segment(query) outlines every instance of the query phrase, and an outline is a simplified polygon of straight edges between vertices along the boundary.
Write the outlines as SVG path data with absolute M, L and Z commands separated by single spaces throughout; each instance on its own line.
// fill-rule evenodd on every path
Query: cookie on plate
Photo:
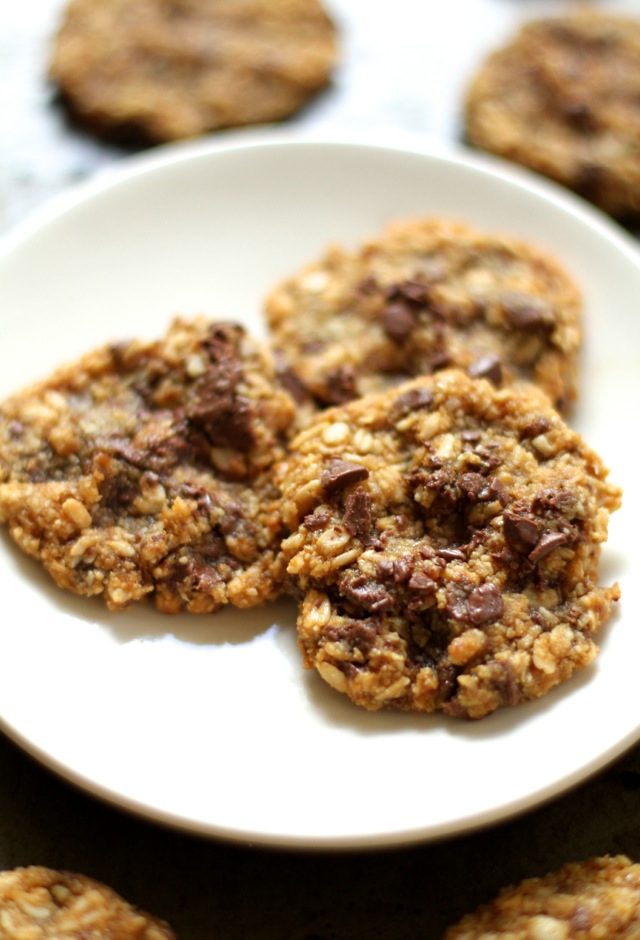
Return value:
M 327 409 L 293 439 L 289 456 L 276 474 L 283 493 L 283 518 L 288 536 L 281 545 L 291 592 L 300 598 L 298 633 L 305 667 L 315 667 L 326 682 L 364 708 L 446 712 L 453 717 L 482 718 L 502 706 L 537 698 L 591 662 L 598 652 L 593 636 L 608 617 L 619 588 L 597 586 L 600 548 L 607 535 L 608 516 L 620 505 L 621 491 L 608 481 L 604 463 L 561 418 L 535 386 L 497 390 L 487 380 L 471 378 L 459 370 L 444 370 L 392 390 Z
M 284 452 L 285 438 L 295 410 L 291 397 L 276 385 L 271 357 L 239 325 L 196 320 L 176 320 L 162 339 L 151 342 L 135 341 L 102 347 L 56 372 L 52 377 L 11 397 L 0 406 L 0 518 L 22 550 L 39 559 L 58 585 L 80 595 L 101 595 L 112 610 L 149 596 L 162 611 L 212 612 L 225 604 L 252 606 L 278 595 L 277 554 L 279 528 L 271 466 Z
M 34 940 L 60 940 L 60 938 L 86 940 L 91 937 L 114 938 L 121 940 L 175 940 L 175 933 L 165 922 L 138 909 L 125 901 L 109 887 L 86 876 L 39 866 L 29 866 L 0 873 L 0 938 Z
M 336 248 L 275 287 L 266 300 L 265 309 L 275 348 L 294 370 L 320 405 L 339 404 L 362 395 L 380 392 L 414 376 L 431 373 L 446 367 L 459 367 L 491 379 L 497 386 L 523 380 L 539 383 L 559 409 L 567 408 L 576 395 L 577 361 L 581 340 L 581 296 L 569 276 L 555 260 L 529 245 L 507 237 L 479 232 L 464 224 L 438 219 L 400 221 L 352 251 Z
M 470 144 L 522 164 L 572 189 L 615 217 L 632 219 L 640 217 L 640 20 L 592 10 L 527 22 L 513 38 L 484 61 L 471 82 L 466 96 L 464 121 L 466 139 Z
M 151 144 L 197 136 L 217 129 L 274 121 L 285 118 L 303 106 L 307 100 L 329 82 L 337 57 L 337 30 L 319 0 L 136 0 L 135 4 L 126 0 L 70 0 L 53 46 L 49 75 L 73 117 L 94 133 L 126 142 Z
M 592 858 L 582 862 L 566 864 L 557 871 L 540 878 L 526 879 L 518 885 L 503 890 L 496 899 L 468 915 L 446 932 L 444 940 L 553 940 L 595 940 L 599 938 L 634 938 L 640 935 L 640 865 L 632 863 L 628 857 L 621 856 Z

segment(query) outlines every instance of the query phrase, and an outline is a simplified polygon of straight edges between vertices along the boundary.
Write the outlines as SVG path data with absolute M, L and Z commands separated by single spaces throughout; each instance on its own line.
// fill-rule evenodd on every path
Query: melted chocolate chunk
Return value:
M 391 420 L 394 422 L 414 411 L 426 408 L 430 408 L 433 403 L 433 394 L 429 389 L 423 388 L 415 388 L 400 394 L 394 401 L 391 412 Z
M 553 312 L 548 302 L 541 298 L 535 297 L 525 293 L 509 292 L 502 296 L 502 306 L 506 317 L 510 325 L 515 329 L 532 330 L 553 323 L 554 319 Z
M 504 609 L 502 595 L 497 587 L 492 584 L 483 584 L 473 590 L 469 595 L 467 603 L 469 620 L 475 625 L 479 625 L 501 618 Z
M 324 396 L 327 404 L 341 404 L 349 401 L 357 396 L 356 381 L 356 373 L 352 366 L 342 366 L 328 371 L 326 375 L 326 379 Z
M 322 489 L 328 497 L 332 497 L 354 483 L 360 482 L 368 478 L 369 472 L 366 467 L 338 457 L 332 457 L 322 473 L 321 482 Z
M 503 515 L 503 531 L 505 539 L 511 548 L 524 554 L 528 554 L 538 541 L 540 534 L 540 526 L 533 516 L 506 511 Z
M 364 541 L 368 539 L 371 531 L 372 513 L 372 506 L 370 494 L 362 486 L 357 486 L 354 490 L 346 494 L 344 504 L 344 522 L 348 532 Z
M 423 305 L 427 303 L 430 295 L 429 286 L 426 282 L 414 278 L 405 280 L 399 287 L 400 295 L 418 305 Z
M 463 549 L 459 548 L 439 548 L 437 551 L 438 556 L 447 561 L 466 561 L 467 556 Z
M 466 596 L 462 594 L 459 587 L 447 591 L 446 604 L 447 611 L 452 618 L 457 621 L 470 623 L 477 626 L 494 621 L 503 615 L 503 601 L 501 591 L 493 584 L 485 583 L 475 588 Z
M 525 425 L 520 432 L 522 440 L 532 439 L 551 430 L 551 422 L 544 416 L 537 416 Z
M 288 364 L 283 356 L 281 352 L 276 351 L 274 356 L 277 378 L 282 386 L 292 397 L 297 404 L 301 404 L 308 400 L 310 396 L 309 392 L 303 381 L 294 369 Z
M 510 500 L 509 494 L 504 484 L 499 479 L 495 478 L 491 481 L 487 492 L 486 497 L 490 502 L 496 500 L 500 502 L 501 506 L 506 506 Z
M 459 494 L 457 475 L 452 467 L 444 467 L 435 471 L 419 482 L 423 482 L 425 487 L 434 492 L 435 496 L 434 507 L 433 505 L 434 512 L 450 512 L 456 508 Z
M 492 672 L 491 683 L 499 692 L 505 703 L 512 706 L 518 704 L 521 698 L 518 682 L 509 663 L 494 660 L 490 663 Z
M 324 528 L 328 522 L 331 516 L 331 514 L 328 509 L 321 507 L 313 513 L 306 516 L 302 524 L 307 531 L 316 531 Z
M 385 333 L 393 340 L 397 342 L 401 342 L 407 338 L 411 334 L 418 324 L 418 320 L 415 312 L 412 307 L 401 301 L 396 301 L 388 304 L 384 311 L 382 323 Z
M 345 577 L 338 584 L 342 596 L 354 602 L 369 613 L 377 613 L 387 609 L 393 604 L 393 597 L 381 584 L 367 579 L 363 574 L 354 578 Z
M 410 555 L 403 555 L 396 558 L 393 563 L 393 578 L 396 583 L 403 583 L 409 580 L 413 569 L 414 561 Z
M 503 376 L 502 365 L 498 356 L 488 354 L 481 357 L 469 366 L 467 371 L 472 378 L 484 378 L 490 381 L 495 387 L 500 387 L 503 381 Z
M 598 128 L 598 123 L 597 118 L 592 108 L 586 102 L 573 99 L 563 102 L 562 112 L 574 129 L 586 135 L 592 135 Z
M 248 399 L 236 391 L 242 379 L 243 371 L 236 345 L 242 333 L 239 329 L 222 324 L 213 324 L 201 346 L 209 358 L 209 364 L 204 374 L 193 385 L 184 413 L 189 423 L 202 431 L 214 446 L 230 447 L 246 453 L 253 445 L 254 437 L 251 425 L 251 405 Z
M 570 539 L 566 533 L 556 532 L 547 532 L 541 536 L 534 548 L 528 555 L 530 561 L 536 563 L 551 553 L 556 548 L 567 543 Z
M 473 503 L 481 499 L 481 495 L 487 488 L 485 478 L 480 474 L 473 472 L 469 472 L 461 475 L 459 481 L 460 490 L 465 497 Z
M 328 627 L 325 636 L 331 642 L 347 642 L 351 647 L 359 650 L 366 656 L 374 645 L 377 637 L 378 627 L 378 620 L 373 618 L 351 620 L 347 625 L 339 627 Z
M 187 419 L 202 431 L 214 446 L 227 447 L 246 452 L 253 446 L 254 439 L 251 427 L 251 404 L 245 396 L 237 396 L 231 393 L 222 393 L 214 386 L 204 389 L 200 397 L 186 406 L 185 411 Z
M 434 595 L 437 589 L 437 584 L 423 571 L 417 570 L 412 573 L 408 583 L 408 589 L 427 595 Z

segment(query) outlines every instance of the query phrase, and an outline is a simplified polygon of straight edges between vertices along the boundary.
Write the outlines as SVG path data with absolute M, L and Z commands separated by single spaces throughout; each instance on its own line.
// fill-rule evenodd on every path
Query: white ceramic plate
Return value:
M 603 766 L 637 739 L 640 725 L 637 685 L 640 644 L 638 591 L 638 490 L 635 484 L 640 335 L 640 262 L 633 241 L 579 200 L 518 170 L 462 152 L 421 151 L 420 145 L 291 139 L 273 130 L 174 147 L 121 163 L 114 172 L 65 195 L 8 239 L 0 251 L 1 397 L 97 344 L 130 336 L 159 336 L 175 313 L 237 318 L 262 334 L 261 299 L 274 283 L 335 241 L 351 246 L 392 219 L 419 215 L 453 217 L 485 229 L 522 237 L 555 254 L 583 288 L 586 304 L 586 342 L 581 405 L 573 421 L 610 465 L 613 479 L 626 487 L 624 507 L 614 520 L 602 565 L 602 580 L 619 579 L 624 594 L 617 615 L 604 631 L 596 664 L 539 702 L 504 711 L 476 724 L 435 717 L 363 713 L 299 666 L 292 603 L 207 617 L 165 617 L 143 607 L 114 616 L 97 602 L 65 595 L 5 537 L 1 538 L 0 717 L 3 729 L 34 755 L 75 783 L 123 807 L 192 831 L 264 844 L 327 847 L 387 845 L 444 836 L 501 819 L 557 794 Z

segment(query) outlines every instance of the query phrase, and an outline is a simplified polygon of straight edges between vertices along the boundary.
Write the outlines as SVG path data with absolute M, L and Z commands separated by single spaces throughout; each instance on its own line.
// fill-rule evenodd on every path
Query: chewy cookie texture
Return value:
M 0 940 L 89 940 L 93 938 L 120 940 L 177 940 L 174 932 L 165 922 L 134 907 L 105 885 L 86 876 L 64 871 L 56 871 L 39 865 L 0 872 Z
M 511 40 L 488 57 L 470 83 L 465 102 L 464 131 L 468 143 L 524 165 L 549 177 L 582 195 L 605 211 L 624 220 L 635 221 L 640 217 L 640 152 L 638 148 L 640 120 L 640 20 L 590 9 L 571 14 L 527 22 Z
M 293 415 L 293 401 L 275 382 L 270 356 L 237 325 L 196 320 L 176 320 L 161 341 L 123 343 L 98 349 L 0 405 L 0 517 L 20 547 L 41 562 L 59 586 L 82 595 L 100 595 L 114 611 L 149 596 L 161 611 L 211 612 L 228 603 L 243 607 L 256 605 L 279 594 L 278 564 L 279 522 L 270 470 L 273 462 L 284 455 L 285 436 Z
M 626 856 L 607 856 L 569 864 L 543 877 L 526 879 L 517 886 L 504 889 L 496 899 L 467 916 L 445 933 L 444 940 L 613 940 L 619 938 L 634 940 L 640 936 L 640 865 L 632 863 Z
M 496 385 L 525 381 L 540 385 L 560 410 L 566 410 L 576 395 L 577 360 L 582 337 L 581 300 L 578 290 L 557 262 L 530 245 L 502 236 L 480 232 L 460 223 L 436 219 L 397 222 L 353 251 L 333 247 L 326 255 L 276 286 L 266 300 L 265 309 L 274 346 L 320 406 L 340 404 L 363 395 L 383 391 L 415 376 L 435 372 L 445 367 L 461 367 L 472 375 L 489 377 Z
M 598 651 L 593 638 L 619 595 L 617 586 L 601 587 L 596 584 L 600 546 L 607 536 L 608 515 L 620 505 L 620 490 L 606 481 L 607 471 L 598 456 L 567 426 L 536 387 L 497 390 L 486 380 L 471 378 L 459 370 L 445 370 L 384 393 L 325 410 L 291 442 L 289 455 L 276 474 L 283 493 L 283 520 L 289 535 L 281 545 L 291 590 L 301 598 L 297 629 L 305 666 L 316 669 L 330 685 L 367 709 L 390 708 L 428 712 L 441 711 L 456 717 L 482 718 L 501 706 L 537 698 L 592 661 Z
M 197 136 L 217 129 L 281 120 L 299 109 L 329 81 L 338 56 L 336 27 L 318 0 L 106 0 L 70 0 L 53 46 L 49 73 L 71 115 L 81 124 L 98 135 L 126 143 L 153 144 Z

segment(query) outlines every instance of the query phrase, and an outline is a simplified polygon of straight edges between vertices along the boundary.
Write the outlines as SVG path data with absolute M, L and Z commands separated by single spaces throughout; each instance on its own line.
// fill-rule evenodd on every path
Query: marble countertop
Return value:
M 270 850 L 203 839 L 142 820 L 89 796 L 31 759 L 10 739 L 0 734 L 0 870 L 34 863 L 81 872 L 108 883 L 130 901 L 167 919 L 183 940 L 273 940 L 344 940 L 414 938 L 437 940 L 447 926 L 505 885 L 593 855 L 623 852 L 640 861 L 640 747 L 636 747 L 599 774 L 563 796 L 502 824 L 444 841 L 382 851 L 312 852 Z M 326 0 L 342 35 L 341 63 L 332 86 L 286 125 L 292 129 L 409 132 L 439 141 L 454 142 L 460 137 L 460 102 L 466 82 L 483 55 L 524 19 L 572 6 L 559 0 L 451 0 L 446 5 L 427 0 L 397 0 L 392 6 L 372 0 Z M 123 151 L 103 145 L 68 126 L 46 81 L 46 56 L 64 0 L 28 0 L 21 4 L 2 4 L 0 17 L 0 235 L 7 233 L 54 195 L 127 157 Z M 640 11 L 640 3 L 608 1 L 606 7 Z

